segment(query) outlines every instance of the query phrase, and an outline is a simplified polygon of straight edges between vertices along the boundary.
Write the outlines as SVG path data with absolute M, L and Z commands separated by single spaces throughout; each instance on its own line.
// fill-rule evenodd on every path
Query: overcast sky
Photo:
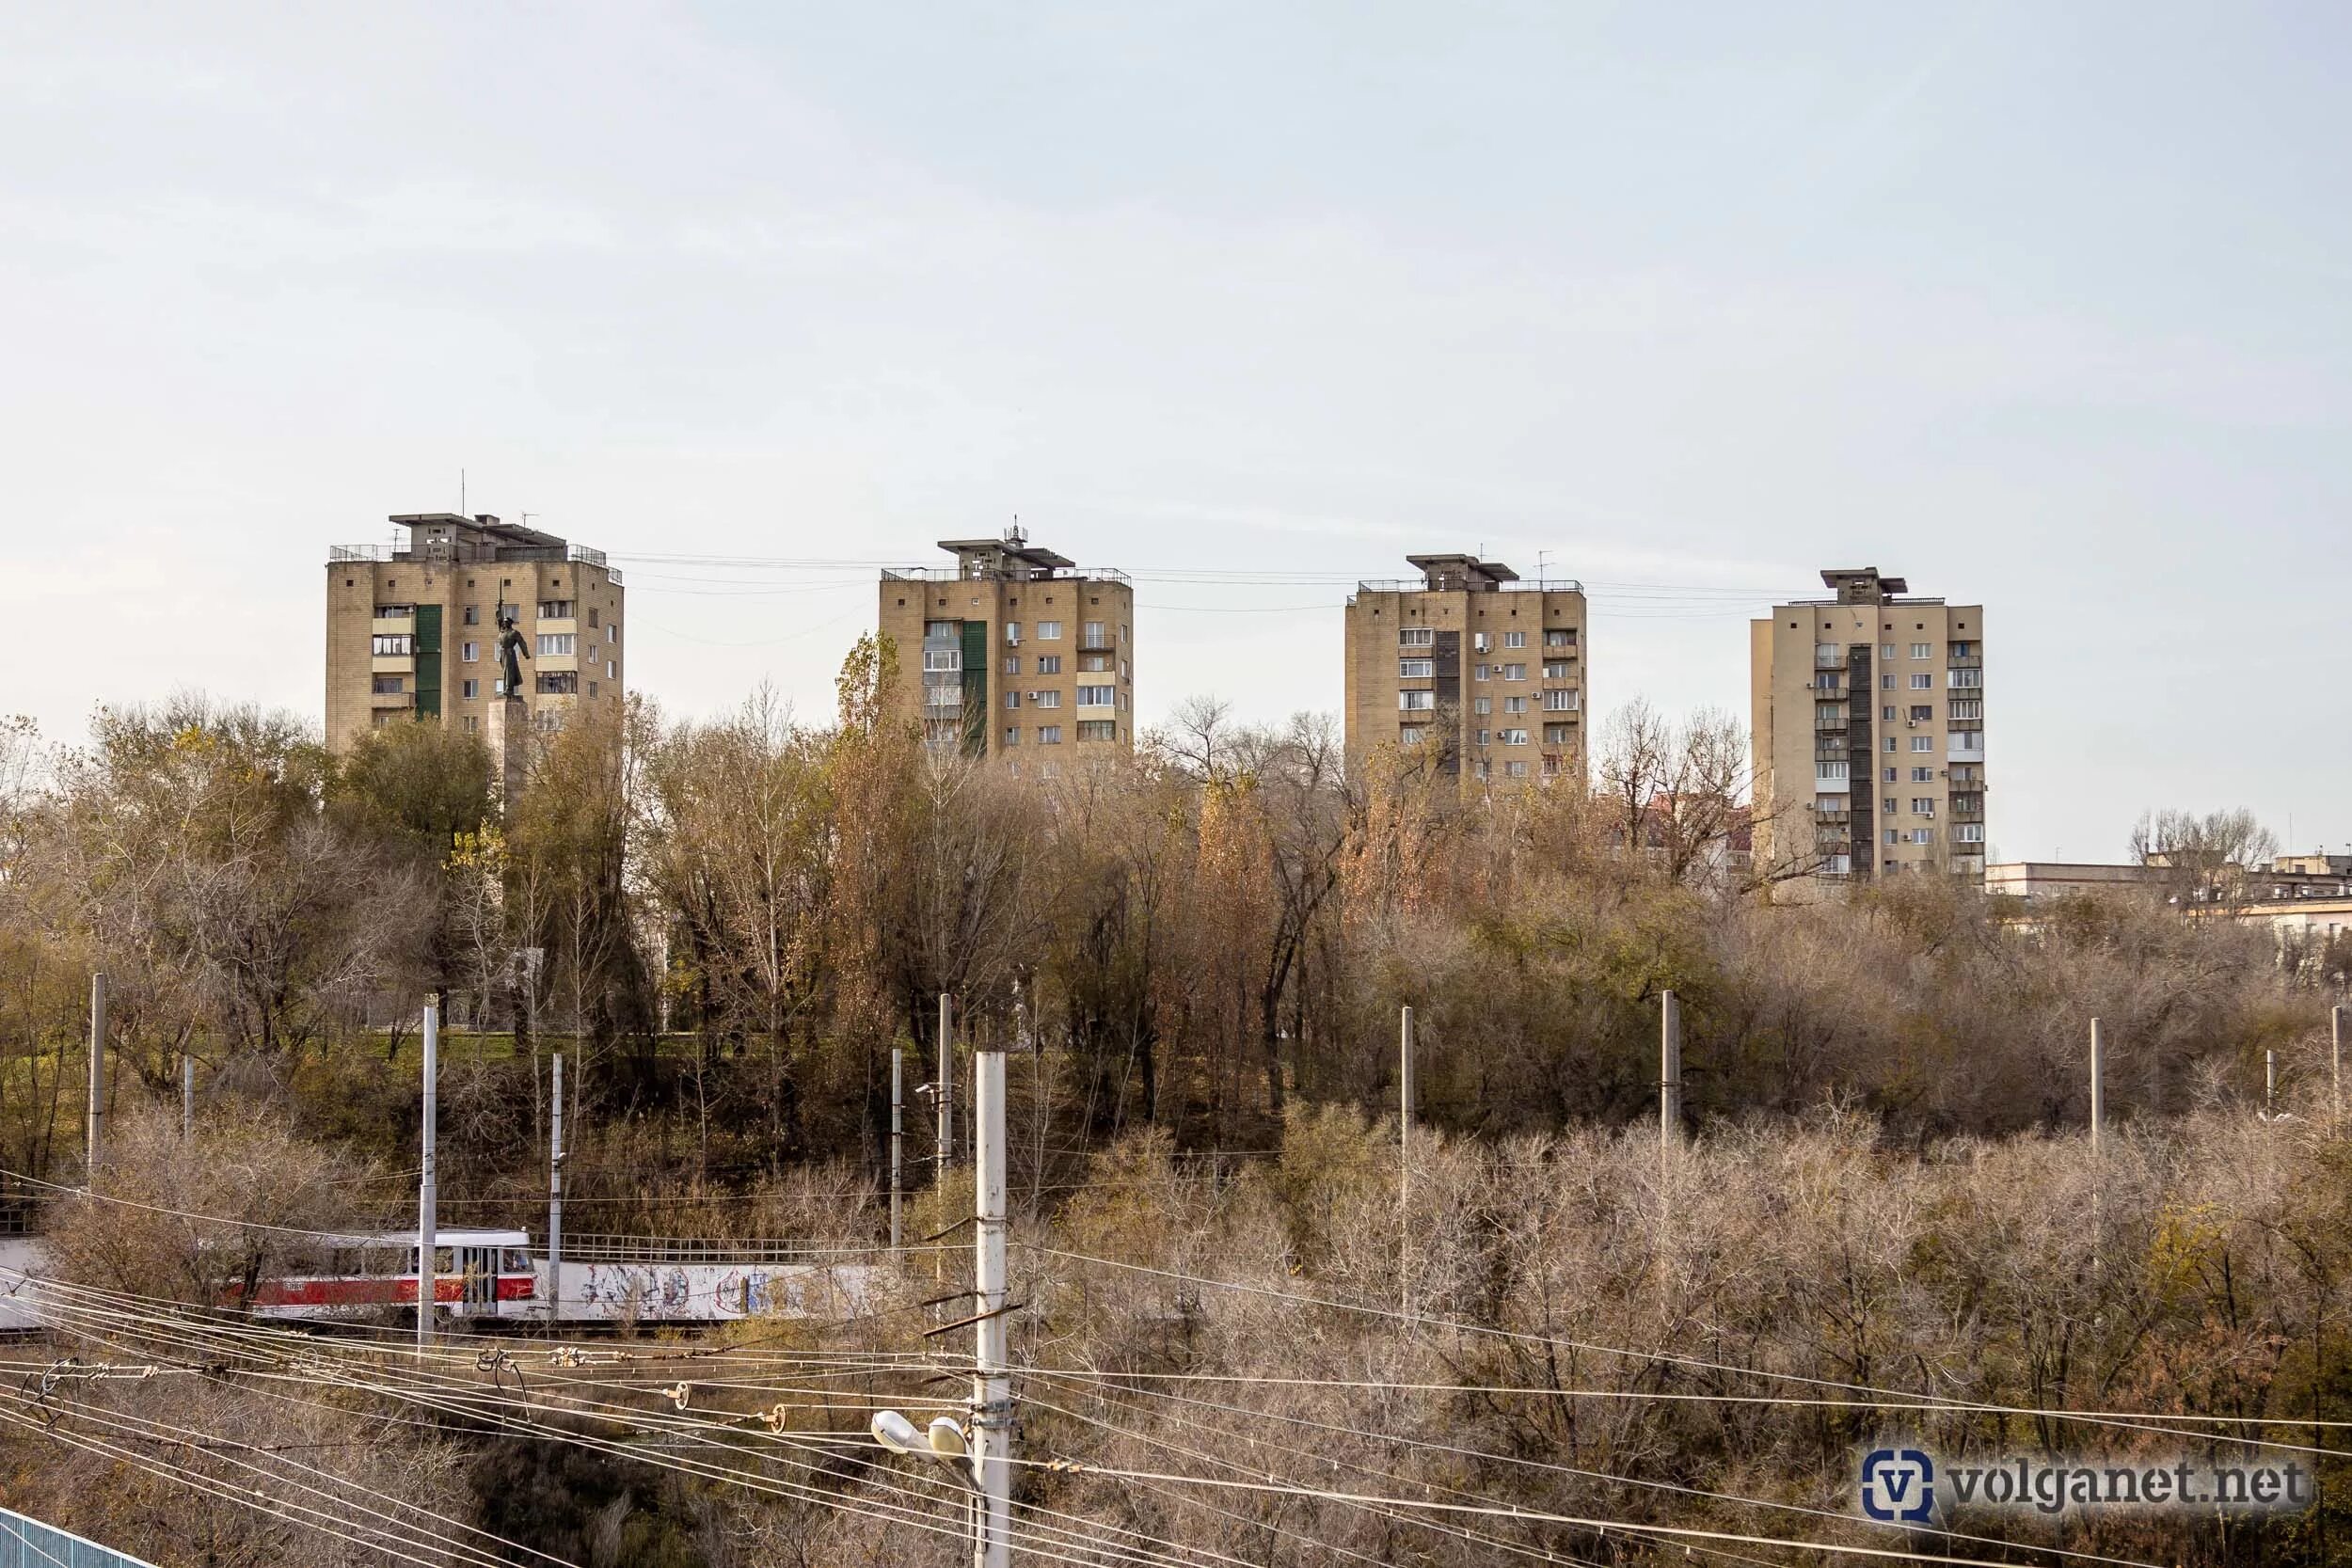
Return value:
M 607 549 L 628 578 L 632 684 L 675 713 L 712 714 L 768 680 L 821 720 L 840 656 L 875 613 L 872 562 L 932 562 L 934 541 L 1025 523 L 1036 543 L 1136 576 L 1141 718 L 1208 692 L 1263 718 L 1339 705 L 1342 599 L 1351 578 L 1401 576 L 1407 551 L 1468 549 L 1589 585 L 1593 701 L 1746 709 L 1746 621 L 1835 565 L 1877 564 L 1923 593 L 1987 605 L 1987 721 L 1994 857 L 2117 858 L 2142 807 L 2248 804 L 2303 847 L 2352 841 L 2352 11 L 2315 6 L 1050 5 L 669 7 L 18 5 L 0 12 L 0 706 L 77 739 L 91 710 L 186 687 L 320 713 L 325 549 L 388 538 L 388 515 L 466 503 Z

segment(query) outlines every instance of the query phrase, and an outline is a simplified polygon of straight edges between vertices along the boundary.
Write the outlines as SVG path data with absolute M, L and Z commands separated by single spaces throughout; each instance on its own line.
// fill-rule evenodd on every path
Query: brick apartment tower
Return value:
M 1983 609 L 1908 595 L 1906 580 L 1862 568 L 1823 570 L 1821 577 L 1834 597 L 1788 603 L 1751 624 L 1753 738 L 1758 866 L 1799 866 L 1818 878 L 1841 881 L 1900 873 L 1945 872 L 1980 880 L 1985 863 Z
M 1097 754 L 1131 754 L 1134 741 L 1134 596 L 1128 577 L 1117 571 L 1080 568 L 1055 551 L 1030 546 L 1017 526 L 999 538 L 940 541 L 940 547 L 956 557 L 953 567 L 884 570 L 879 584 L 878 626 L 897 643 L 902 708 L 932 749 L 1002 760 L 1015 772 L 1050 779 L 1067 763 Z
M 594 708 L 618 716 L 624 694 L 623 586 L 601 552 L 485 515 L 392 515 L 401 535 L 389 551 L 373 546 L 331 548 L 326 567 L 326 733 L 331 747 L 343 751 L 367 730 L 407 721 L 453 722 L 485 739 L 496 752 L 512 752 L 501 729 L 510 708 L 498 688 L 499 606 L 512 607 L 529 657 L 521 660 L 520 717 L 534 730 L 558 728 L 569 715 Z
M 1350 759 L 1360 759 L 1379 745 L 1438 745 L 1439 767 L 1461 777 L 1466 792 L 1488 784 L 1513 787 L 1534 780 L 1585 779 L 1586 601 L 1579 581 L 1522 581 L 1510 567 L 1470 555 L 1407 556 L 1420 578 L 1360 582 L 1345 609 L 1344 734 Z

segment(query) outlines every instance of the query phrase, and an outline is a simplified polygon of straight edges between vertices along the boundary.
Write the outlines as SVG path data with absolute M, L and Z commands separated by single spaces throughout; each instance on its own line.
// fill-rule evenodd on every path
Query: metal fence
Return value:
M 9 1510 L 0 1508 L 0 1568 L 154 1568 L 146 1561 L 87 1541 Z

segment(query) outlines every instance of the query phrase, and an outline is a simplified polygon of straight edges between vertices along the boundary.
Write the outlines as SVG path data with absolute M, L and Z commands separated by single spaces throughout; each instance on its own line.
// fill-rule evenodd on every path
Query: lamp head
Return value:
M 877 1442 L 893 1452 L 909 1455 L 927 1451 L 924 1436 L 905 1417 L 897 1411 L 885 1410 L 875 1413 L 870 1423 L 870 1431 Z

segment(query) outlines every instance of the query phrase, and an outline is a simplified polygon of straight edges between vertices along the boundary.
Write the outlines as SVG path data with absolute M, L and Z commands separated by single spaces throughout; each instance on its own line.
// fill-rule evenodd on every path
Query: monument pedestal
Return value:
M 493 787 L 502 807 L 510 804 L 521 793 L 526 774 L 525 768 L 532 734 L 527 706 L 518 694 L 495 698 L 489 703 L 485 727 L 487 745 L 491 754 Z

